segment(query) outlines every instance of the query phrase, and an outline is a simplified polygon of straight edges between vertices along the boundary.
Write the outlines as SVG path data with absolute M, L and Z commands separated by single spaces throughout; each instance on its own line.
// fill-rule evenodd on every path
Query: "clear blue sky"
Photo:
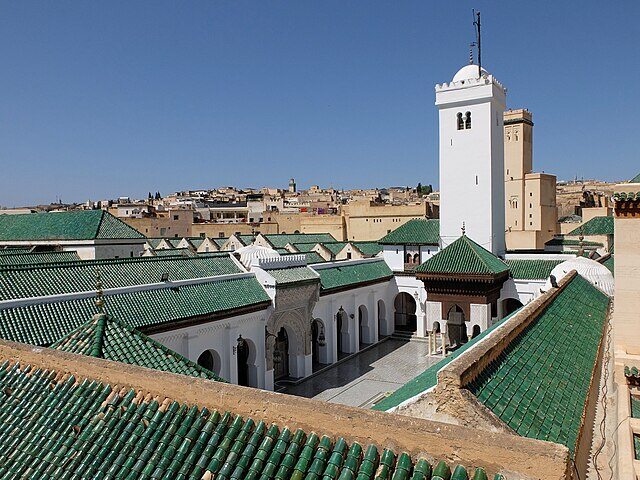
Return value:
M 483 16 L 483 65 L 508 88 L 508 107 L 527 107 L 534 113 L 534 169 L 557 174 L 560 180 L 580 176 L 616 180 L 629 178 L 639 172 L 638 135 L 640 100 L 640 58 L 638 54 L 640 6 L 638 0 L 547 2 L 324 1 L 122 1 L 92 2 L 4 0 L 0 3 L 0 204 L 10 206 L 52 201 L 59 195 L 65 202 L 111 198 L 121 195 L 144 196 L 147 192 L 234 185 L 242 187 L 284 186 L 294 176 L 302 189 L 312 184 L 342 188 L 437 183 L 437 117 L 434 103 L 434 84 L 446 81 L 468 60 L 468 44 L 472 40 L 471 7 L 480 9 Z

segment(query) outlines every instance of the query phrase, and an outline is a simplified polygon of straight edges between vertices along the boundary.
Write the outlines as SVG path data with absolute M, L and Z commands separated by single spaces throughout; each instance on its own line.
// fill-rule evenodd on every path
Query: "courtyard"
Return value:
M 394 338 L 387 338 L 372 347 L 305 380 L 296 385 L 290 385 L 278 390 L 283 393 L 352 406 L 370 409 L 374 402 L 387 392 L 392 392 L 443 358 L 441 356 L 428 356 L 428 343 L 420 341 L 411 341 Z

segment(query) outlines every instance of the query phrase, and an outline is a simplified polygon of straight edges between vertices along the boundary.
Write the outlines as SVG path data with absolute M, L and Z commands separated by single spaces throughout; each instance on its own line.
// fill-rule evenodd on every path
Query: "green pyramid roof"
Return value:
M 89 321 L 52 345 L 54 349 L 145 367 L 163 371 L 214 380 L 221 380 L 216 374 L 198 365 L 138 331 L 113 318 L 103 314 L 97 314 Z
M 405 244 L 416 245 L 439 245 L 439 219 L 422 219 L 412 219 L 380 239 L 378 243 L 382 244 L 401 245 Z
M 14 215 L 0 215 L 0 241 L 58 240 L 128 239 L 142 239 L 144 236 L 121 220 L 102 210 L 78 210 L 65 212 L 20 214 Z
M 640 183 L 640 173 L 634 177 L 628 181 L 630 182 L 628 183 Z
M 455 274 L 467 274 L 490 275 L 502 273 L 509 270 L 509 266 L 500 259 L 490 252 L 476 243 L 465 235 L 463 235 L 439 252 L 417 267 L 415 272 L 428 273 Z
M 571 231 L 567 236 L 577 236 L 582 235 L 586 236 L 595 235 L 614 235 L 614 218 L 610 216 L 599 216 L 591 219 L 579 227 Z

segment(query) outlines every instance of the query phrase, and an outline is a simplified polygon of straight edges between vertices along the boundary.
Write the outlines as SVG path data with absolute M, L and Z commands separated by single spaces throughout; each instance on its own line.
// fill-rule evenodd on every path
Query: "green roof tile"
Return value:
M 59 372 L 5 362 L 0 368 L 3 391 L 12 393 L 0 395 L 0 450 L 3 460 L 0 464 L 0 478 L 39 478 L 198 479 L 202 478 L 255 479 L 350 479 L 355 480 L 429 478 L 432 471 L 449 477 L 452 468 L 442 461 L 432 466 L 425 458 L 414 459 L 405 453 L 347 442 L 342 438 L 332 439 L 330 427 L 318 435 L 300 430 L 293 432 L 283 425 L 267 425 L 263 422 L 201 407 L 143 395 L 136 400 L 137 391 L 107 384 L 97 379 L 69 376 Z M 472 473 L 456 467 L 453 478 L 470 478 Z M 473 478 L 484 478 L 477 471 Z
M 144 235 L 104 210 L 77 210 L 79 211 L 6 215 L 0 215 L 0 241 L 83 240 L 106 239 L 143 239 Z
M 634 177 L 628 181 L 630 182 L 628 183 L 640 183 L 640 173 Z
M 608 268 L 613 275 L 614 273 L 614 256 L 612 253 L 610 256 L 603 261 L 602 260 L 602 264 Z
M 181 286 L 114 294 L 105 293 L 105 310 L 110 316 L 119 320 L 130 327 L 145 329 L 144 328 L 186 318 L 203 316 L 232 310 L 238 308 L 270 302 L 270 298 L 254 276 Z M 86 322 L 95 313 L 95 297 L 91 297 L 8 308 L 0 310 L 0 338 L 8 340 L 42 346 L 50 345 Z
M 319 254 L 315 252 L 309 252 L 305 254 L 306 256 L 307 262 L 308 264 L 323 263 L 325 262 L 325 259 Z
M 349 263 L 340 264 L 339 262 L 329 268 L 319 268 L 315 271 L 320 275 L 321 283 L 321 292 L 331 291 L 335 289 L 350 288 L 356 288 L 360 284 L 371 282 L 382 281 L 392 278 L 393 274 L 387 265 L 383 260 L 370 262 L 353 264 Z
M 440 240 L 439 235 L 439 219 L 412 219 L 388 234 L 378 241 L 380 244 L 401 245 L 438 245 Z
M 297 242 L 299 243 L 295 243 L 291 244 L 300 252 L 305 253 L 311 252 L 316 245 L 319 243 L 315 242 Z
M 78 254 L 74 251 L 63 251 L 59 252 L 42 252 L 24 253 L 5 255 L 0 254 L 0 266 L 9 265 L 26 265 L 46 263 L 53 263 L 69 261 L 80 261 Z
M 506 350 L 467 387 L 482 403 L 520 435 L 562 444 L 574 452 L 584 407 L 587 397 L 608 310 L 609 298 L 577 274 L 560 292 L 539 317 L 533 320 L 529 327 L 510 343 Z
M 277 285 L 284 285 L 297 284 L 305 282 L 318 282 L 318 277 L 314 271 L 308 267 L 304 266 L 300 266 L 298 267 L 293 267 L 267 270 L 267 273 L 275 278 Z
M 145 257 L 121 259 L 91 260 L 32 265 L 0 266 L 0 301 L 12 299 L 88 291 L 95 290 L 95 269 L 99 268 L 104 288 L 114 288 L 161 282 L 162 274 L 167 274 L 170 281 L 207 277 L 225 274 L 240 273 L 240 269 L 228 254 L 211 254 L 192 257 Z
M 306 243 L 313 243 L 336 242 L 336 239 L 331 235 L 327 233 L 323 234 L 305 234 L 301 233 L 299 234 L 267 234 L 263 236 L 271 243 L 274 248 L 284 248 L 287 244 Z
M 371 256 L 375 256 L 379 254 L 382 250 L 382 245 L 378 242 L 351 242 L 357 249 L 365 255 Z
M 504 262 L 508 265 L 511 272 L 511 276 L 515 279 L 538 280 L 547 279 L 550 275 L 553 268 L 563 262 L 563 260 L 530 259 L 529 259 L 508 259 Z
M 341 251 L 347 243 L 348 242 L 323 242 L 322 245 L 326 248 L 334 255 L 335 255 Z
M 465 235 L 463 235 L 430 258 L 416 268 L 416 272 L 438 274 L 436 273 L 451 274 L 471 274 L 488 275 L 506 272 L 509 268 L 507 264 L 487 250 L 482 247 Z
M 216 374 L 198 365 L 140 332 L 109 316 L 102 314 L 98 314 L 75 330 L 52 345 L 54 349 L 145 367 L 168 372 L 219 381 L 222 380 Z
M 586 236 L 597 235 L 614 235 L 614 218 L 610 216 L 602 216 L 598 217 L 594 217 L 582 225 L 582 226 L 575 229 L 568 234 L 570 236 L 577 236 L 582 235 Z

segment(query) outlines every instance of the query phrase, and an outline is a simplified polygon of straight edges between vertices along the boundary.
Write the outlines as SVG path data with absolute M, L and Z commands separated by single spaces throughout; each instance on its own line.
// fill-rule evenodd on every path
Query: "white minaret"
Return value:
M 506 89 L 491 75 L 477 65 L 470 64 L 460 69 L 449 84 L 435 85 L 436 103 L 439 110 L 440 233 L 443 248 L 460 236 L 463 223 L 468 237 L 497 255 L 503 255 L 505 250 L 504 161 L 503 118 L 506 99 Z

